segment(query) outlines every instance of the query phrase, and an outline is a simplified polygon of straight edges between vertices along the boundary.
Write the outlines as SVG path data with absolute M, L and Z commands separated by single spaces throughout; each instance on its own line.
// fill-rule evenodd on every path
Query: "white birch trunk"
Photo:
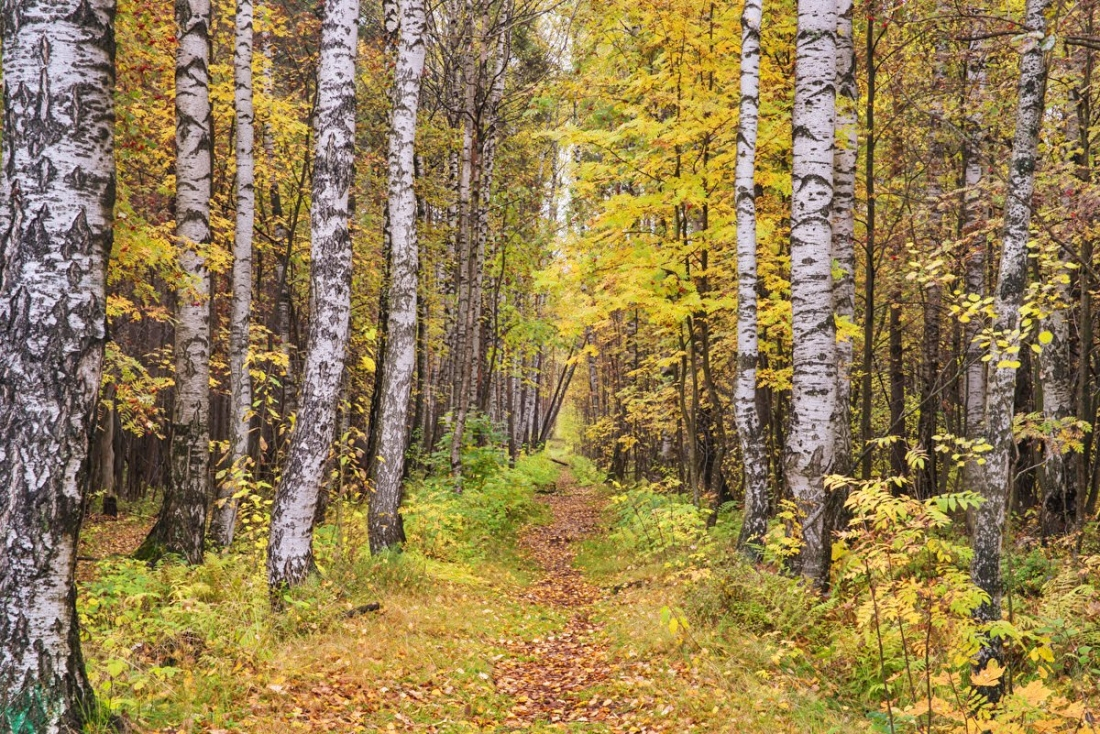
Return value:
M 322 25 L 318 78 L 314 164 L 311 212 L 311 293 L 310 326 L 298 414 L 290 441 L 285 470 L 277 488 L 271 523 L 267 565 L 269 583 L 273 590 L 300 583 L 315 570 L 311 540 L 315 512 L 326 460 L 332 443 L 349 330 L 352 245 L 349 229 L 349 192 L 352 181 L 355 135 L 355 62 L 357 43 L 358 0 L 329 0 Z
M 1012 482 L 1012 459 L 1014 443 L 1012 428 L 1015 389 L 1020 343 L 1020 310 L 1027 281 L 1027 249 L 1038 144 L 1045 98 L 1046 68 L 1043 44 L 1046 38 L 1044 13 L 1050 0 L 1027 0 L 1024 23 L 1028 36 L 1021 60 L 1015 134 L 1008 174 L 1004 212 L 1003 244 L 994 299 L 993 329 L 997 337 L 990 347 L 989 379 L 986 407 L 986 439 L 993 448 L 986 454 L 986 463 L 974 471 L 975 487 L 985 500 L 973 513 L 973 554 L 971 573 L 974 583 L 989 595 L 989 601 L 976 610 L 976 618 L 982 622 L 1000 620 L 1002 591 L 1001 559 L 1006 508 Z M 983 647 L 977 659 L 980 668 L 989 660 L 1001 656 L 1000 645 L 994 640 Z M 999 689 L 988 694 L 992 698 L 998 698 Z M 1008 346 L 997 345 L 1003 339 Z
M 235 81 L 236 194 L 237 204 L 232 277 L 232 300 L 229 349 L 231 394 L 230 415 L 230 473 L 219 491 L 219 505 L 215 510 L 211 533 L 216 543 L 223 547 L 229 546 L 233 541 L 237 512 L 237 500 L 233 497 L 240 485 L 234 478 L 246 475 L 252 410 L 252 388 L 248 362 L 250 341 L 252 256 L 252 239 L 255 216 L 254 159 L 254 121 L 252 65 L 253 51 L 252 0 L 237 0 L 235 27 L 234 77 Z
M 758 363 L 757 248 L 755 199 L 755 158 L 758 128 L 760 85 L 760 30 L 763 4 L 758 0 L 745 0 L 741 21 L 742 29 L 739 124 L 735 178 L 737 219 L 738 305 L 737 347 L 738 356 L 734 403 L 744 474 L 744 518 L 738 545 L 755 558 L 767 528 L 768 500 L 768 472 L 765 437 L 758 410 L 756 372 Z
M 836 266 L 837 277 L 834 283 L 834 306 L 837 319 L 849 325 L 855 324 L 855 277 L 854 224 L 856 170 L 858 149 L 857 133 L 858 129 L 857 107 L 859 95 L 856 79 L 856 62 L 852 16 L 854 11 L 852 0 L 837 0 L 836 149 L 834 155 L 834 194 L 832 216 L 832 259 Z M 851 449 L 850 414 L 852 366 L 854 357 L 854 343 L 849 336 L 837 341 L 837 391 L 834 415 L 835 455 L 832 469 L 834 473 L 846 474 L 850 473 Z M 836 507 L 843 499 L 839 496 L 829 504 Z M 840 505 L 832 515 L 843 515 Z
M 416 363 L 416 338 L 418 279 L 417 209 L 414 188 L 414 147 L 419 100 L 426 50 L 424 37 L 426 16 L 423 0 L 397 0 L 399 33 L 388 151 L 388 208 L 391 279 L 388 294 L 386 351 L 380 383 L 379 440 L 373 472 L 374 493 L 369 504 L 369 536 L 371 551 L 376 552 L 404 541 L 399 512 L 402 482 L 408 441 L 408 417 L 411 389 Z
M 836 399 L 836 346 L 831 269 L 832 226 L 830 220 L 833 192 L 836 55 L 836 8 L 833 0 L 799 0 L 793 119 L 792 211 L 791 224 L 791 291 L 793 318 L 793 369 L 791 414 L 785 461 L 787 481 L 802 518 L 802 547 L 799 560 L 800 573 L 817 586 L 825 582 L 830 547 L 824 529 L 825 492 L 823 479 L 832 466 L 834 451 L 833 418 Z
M 106 333 L 105 263 L 111 246 L 115 171 L 113 155 L 114 0 L 21 0 L 4 5 L 2 19 L 3 73 L 3 165 L 0 174 L 0 726 L 43 734 L 77 731 L 94 702 L 81 657 L 73 581 L 90 436 L 93 427 Z
M 209 316 L 209 273 L 206 266 L 206 251 L 211 242 L 210 203 L 213 170 L 212 113 L 209 95 L 210 28 L 211 11 L 210 0 L 181 0 L 175 5 L 179 37 L 176 64 L 176 234 L 180 250 L 179 263 L 185 279 L 176 293 L 175 376 L 170 477 L 157 523 L 137 553 L 138 557 L 153 560 L 168 553 L 181 555 L 189 563 L 202 563 L 209 487 L 209 384 L 210 335 Z

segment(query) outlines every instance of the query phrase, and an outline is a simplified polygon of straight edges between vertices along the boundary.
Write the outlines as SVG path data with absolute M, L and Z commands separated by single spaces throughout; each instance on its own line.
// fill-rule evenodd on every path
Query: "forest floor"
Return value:
M 833 701 L 814 677 L 785 674 L 775 663 L 774 647 L 750 635 L 716 653 L 707 632 L 690 630 L 675 610 L 677 586 L 624 557 L 606 539 L 604 489 L 578 485 L 565 470 L 553 491 L 538 497 L 548 510 L 544 524 L 531 524 L 520 533 L 515 549 L 470 570 L 427 563 L 409 584 L 391 584 L 378 612 L 352 615 L 319 632 L 286 640 L 253 661 L 218 662 L 199 655 L 170 683 L 175 690 L 162 714 L 144 719 L 162 732 L 482 732 L 491 731 L 647 733 L 652 732 L 853 732 L 870 730 L 864 718 Z M 205 675 L 224 684 L 202 683 Z

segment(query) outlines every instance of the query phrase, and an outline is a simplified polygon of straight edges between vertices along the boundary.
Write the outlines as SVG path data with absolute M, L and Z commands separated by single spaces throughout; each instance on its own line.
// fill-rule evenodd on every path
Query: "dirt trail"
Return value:
M 525 601 L 572 610 L 571 618 L 561 632 L 537 639 L 513 642 L 508 646 L 511 656 L 498 662 L 493 673 L 497 690 L 516 699 L 503 724 L 508 727 L 526 727 L 540 720 L 552 723 L 599 722 L 614 732 L 654 732 L 659 730 L 638 721 L 626 702 L 593 694 L 592 688 L 615 676 L 630 676 L 621 664 L 613 664 L 607 644 L 601 639 L 600 626 L 590 620 L 591 606 L 600 598 L 600 590 L 586 581 L 573 564 L 576 543 L 599 531 L 602 502 L 593 488 L 577 486 L 567 471 L 559 479 L 557 492 L 543 499 L 554 515 L 551 525 L 529 527 L 520 540 L 520 546 L 541 568 L 543 577 L 523 593 Z

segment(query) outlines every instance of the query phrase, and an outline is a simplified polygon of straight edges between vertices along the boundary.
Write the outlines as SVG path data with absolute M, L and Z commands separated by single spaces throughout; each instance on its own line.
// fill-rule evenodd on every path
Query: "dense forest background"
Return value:
M 167 721 L 182 711 L 179 678 L 206 664 L 230 678 L 258 644 L 314 633 L 440 583 L 462 585 L 476 569 L 511 563 L 521 525 L 542 520 L 535 491 L 600 485 L 608 533 L 577 556 L 598 583 L 653 607 L 668 644 L 700 670 L 739 634 L 769 639 L 770 667 L 800 691 L 836 666 L 829 705 L 865 707 L 864 725 L 884 731 L 1092 731 L 1100 666 L 1097 417 L 1095 133 L 1095 3 L 800 0 L 571 0 L 181 1 L 175 8 L 147 0 L 19 1 L 4 10 L 4 175 L 0 291 L 0 495 L 0 731 L 56 731 L 88 721 Z M 235 715 L 192 713 L 191 725 L 224 731 Z M 553 504 L 554 523 L 587 515 Z

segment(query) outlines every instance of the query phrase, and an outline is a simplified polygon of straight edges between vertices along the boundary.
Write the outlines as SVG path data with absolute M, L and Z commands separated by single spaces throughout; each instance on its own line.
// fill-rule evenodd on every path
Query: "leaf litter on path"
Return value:
M 665 730 L 638 717 L 652 712 L 637 711 L 637 704 L 653 703 L 652 697 L 637 698 L 629 702 L 603 696 L 592 689 L 611 679 L 632 680 L 641 662 L 626 664 L 613 659 L 599 625 L 590 620 L 590 608 L 602 596 L 599 589 L 587 581 L 574 566 L 574 544 L 599 531 L 601 502 L 592 487 L 578 487 L 566 473 L 559 482 L 558 492 L 542 498 L 554 514 L 552 524 L 528 528 L 520 539 L 520 547 L 537 563 L 544 576 L 521 595 L 525 601 L 568 610 L 573 614 L 563 630 L 537 639 L 513 642 L 508 646 L 511 656 L 498 661 L 494 669 L 495 687 L 515 700 L 503 724 L 509 728 L 524 729 L 541 720 L 552 724 L 599 723 L 612 732 L 646 733 Z

